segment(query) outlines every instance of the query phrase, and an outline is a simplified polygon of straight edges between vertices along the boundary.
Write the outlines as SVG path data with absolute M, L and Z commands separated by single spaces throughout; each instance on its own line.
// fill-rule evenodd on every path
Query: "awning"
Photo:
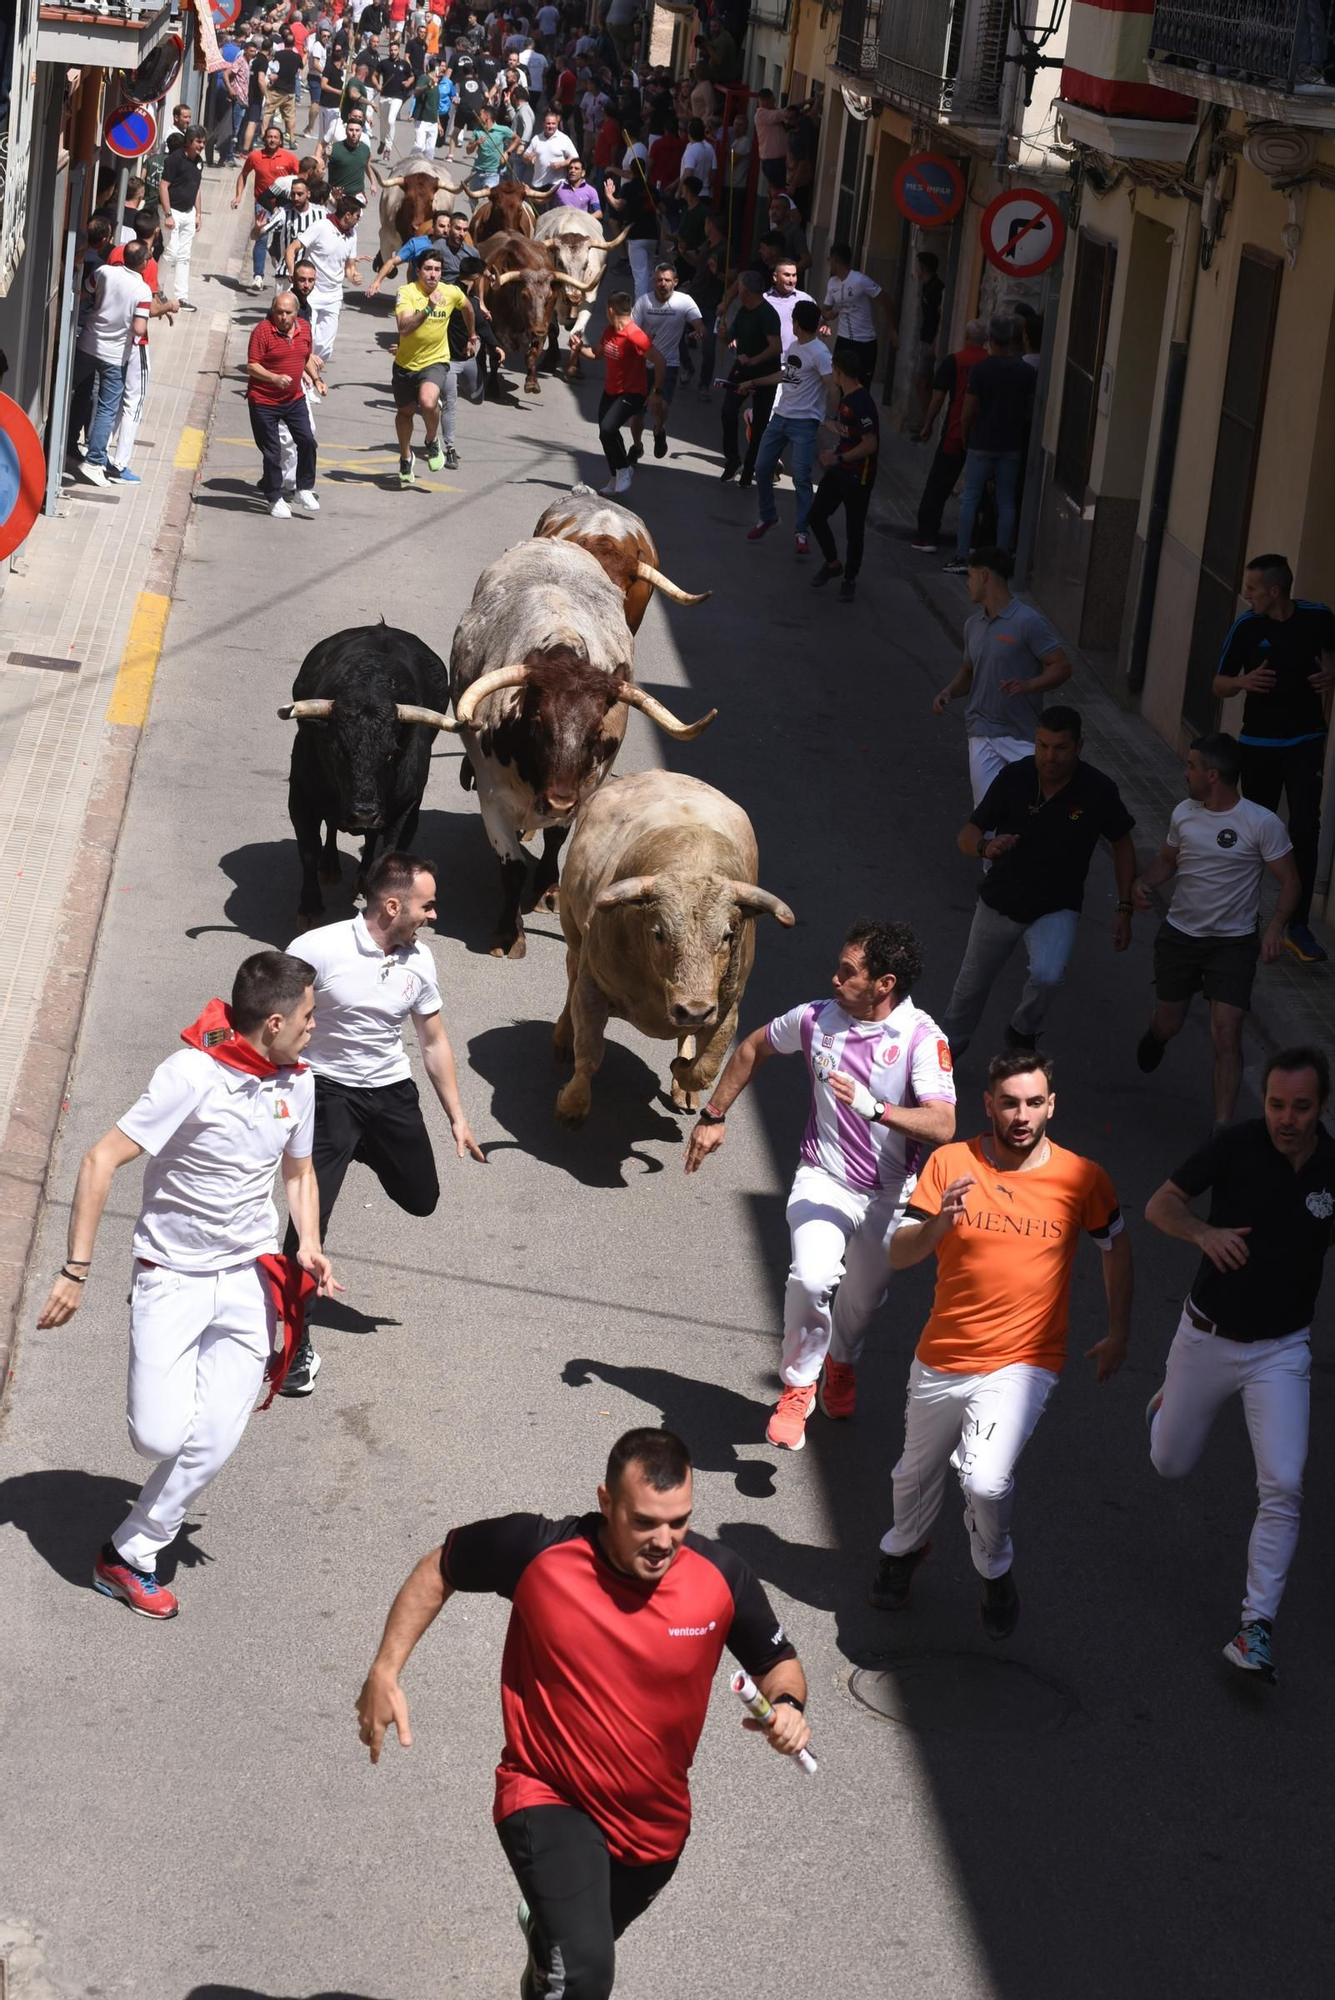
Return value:
M 98 0 L 87 0 L 87 5 L 68 0 L 63 4 L 39 5 L 36 53 L 38 61 L 65 66 L 134 69 L 169 32 L 172 25 L 172 9 L 166 0 L 159 6 L 152 0 L 109 0 L 111 12 L 100 12 Z

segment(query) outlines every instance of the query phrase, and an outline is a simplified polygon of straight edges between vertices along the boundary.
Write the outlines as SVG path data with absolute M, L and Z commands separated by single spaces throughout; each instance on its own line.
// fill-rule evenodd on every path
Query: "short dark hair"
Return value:
M 361 212 L 361 205 L 353 195 L 343 194 L 333 205 L 335 217 L 346 218 L 350 216 L 359 216 Z
M 1323 1051 L 1313 1045 L 1294 1045 L 1274 1052 L 1268 1058 L 1263 1068 L 1262 1079 L 1262 1096 L 1267 1092 L 1271 1074 L 1278 1070 L 1291 1073 L 1310 1068 L 1317 1077 L 1319 1101 L 1324 1106 L 1329 1099 L 1331 1088 L 1331 1073 L 1328 1059 Z
M 137 236 L 124 247 L 122 254 L 124 265 L 133 272 L 141 271 L 148 258 L 148 246 L 145 240 Z
M 988 338 L 991 343 L 1000 347 L 1008 347 L 1014 344 L 1016 336 L 1016 320 L 1008 314 L 995 314 L 988 321 Z
M 937 272 L 939 265 L 939 258 L 936 253 L 929 251 L 918 251 L 916 260 L 933 275 Z
M 696 195 L 700 195 L 703 191 L 703 183 L 699 176 L 692 174 L 688 174 L 682 177 L 682 185 L 684 189 Z
M 1081 741 L 1083 732 L 1081 715 L 1074 708 L 1062 705 L 1054 705 L 1043 710 L 1038 717 L 1037 727 L 1052 733 L 1069 735 L 1077 744 Z
M 1237 739 L 1225 732 L 1211 732 L 1200 736 L 1192 741 L 1190 749 L 1198 755 L 1207 768 L 1212 769 L 1228 784 L 1237 783 L 1241 767 L 1240 747 Z
M 239 1033 L 248 1034 L 258 1027 L 272 1014 L 290 1015 L 316 980 L 316 970 L 306 961 L 285 952 L 267 950 L 252 955 L 240 965 L 233 981 L 230 1006 L 233 1026 Z
M 309 257 L 298 257 L 294 263 L 292 276 L 294 276 L 298 270 L 305 269 L 315 272 L 318 280 L 318 268 Z
M 994 1091 L 998 1084 L 1018 1075 L 1041 1071 L 1051 1092 L 1054 1078 L 1054 1066 L 1052 1058 L 1040 1051 L 1028 1051 L 1020 1049 L 1009 1049 L 993 1056 L 988 1065 L 986 1079 L 988 1092 Z
M 986 569 L 1005 581 L 1009 581 L 1014 572 L 1014 560 L 1009 552 L 994 545 L 986 545 L 971 549 L 967 560 L 969 567 Z
M 784 247 L 784 240 L 782 232 L 775 230 L 766 230 L 759 239 L 759 247 L 769 247 L 782 251 Z
M 1291 593 L 1293 582 L 1293 571 L 1285 556 L 1275 553 L 1268 553 L 1249 560 L 1245 566 L 1245 570 L 1261 572 L 1270 584 L 1282 587 L 1286 594 Z
M 875 981 L 893 974 L 897 993 L 903 998 L 922 975 L 923 963 L 922 947 L 915 933 L 905 923 L 860 917 L 846 934 L 844 944 L 861 947 L 867 972 Z
M 389 850 L 376 859 L 365 877 L 364 890 L 368 907 L 382 904 L 388 896 L 401 896 L 410 890 L 418 873 L 430 873 L 434 882 L 437 877 L 436 864 L 430 859 L 402 850 Z
M 818 331 L 821 319 L 821 308 L 812 300 L 801 300 L 794 306 L 793 317 L 793 326 L 805 332 L 814 333 Z
M 843 240 L 830 243 L 828 254 L 831 257 L 836 257 L 841 261 L 851 265 L 853 260 L 853 253 L 851 244 Z
M 668 258 L 657 260 L 654 267 L 654 276 L 669 270 L 675 275 L 677 271 L 676 259 Z
M 110 239 L 112 232 L 112 222 L 104 215 L 93 215 L 87 227 L 86 240 L 89 245 L 99 244 Z
M 692 1463 L 689 1449 L 681 1438 L 667 1428 L 641 1427 L 626 1432 L 615 1442 L 609 1454 L 604 1482 L 609 1491 L 615 1490 L 627 1465 L 636 1464 L 654 1492 L 669 1492 L 683 1485 L 691 1473 Z

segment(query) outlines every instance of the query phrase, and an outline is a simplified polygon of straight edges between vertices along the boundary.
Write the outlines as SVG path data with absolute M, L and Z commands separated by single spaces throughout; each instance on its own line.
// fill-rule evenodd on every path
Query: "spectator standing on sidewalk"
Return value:
M 931 399 L 916 442 L 928 442 L 937 417 L 944 405 L 946 414 L 941 436 L 919 501 L 916 537 L 910 545 L 921 553 L 937 553 L 945 504 L 955 489 L 964 466 L 965 452 L 961 428 L 961 417 L 972 369 L 987 356 L 985 322 L 975 319 L 966 323 L 964 347 L 949 354 L 942 362 L 933 379 Z
M 1041 610 L 1013 598 L 1009 586 L 1014 564 L 1008 551 L 998 548 L 974 549 L 966 568 L 969 597 L 980 609 L 965 623 L 964 660 L 956 676 L 933 700 L 934 713 L 941 715 L 954 700 L 967 697 L 966 726 L 971 794 L 977 806 L 1006 764 L 1032 756 L 1044 696 L 1069 679 L 1073 668 L 1059 637 Z
M 308 513 L 319 512 L 313 488 L 316 474 L 316 443 L 306 404 L 304 383 L 320 379 L 312 367 L 312 328 L 299 314 L 298 300 L 293 292 L 279 291 L 272 302 L 267 315 L 251 332 L 247 355 L 248 405 L 252 434 L 261 453 L 263 468 L 260 490 L 273 518 L 291 519 L 291 510 L 283 497 L 281 425 L 286 427 L 297 448 L 296 497 L 298 506 Z
M 879 449 L 879 412 L 851 348 L 835 351 L 831 374 L 840 399 L 832 425 L 837 437 L 836 447 L 819 455 L 824 470 L 807 523 L 823 554 L 823 564 L 811 581 L 819 589 L 841 576 L 840 601 L 854 602 L 864 547 L 866 519 L 876 480 Z M 847 534 L 847 560 L 841 564 L 830 526 L 831 517 L 843 507 Z
M 1225 1125 L 1233 1116 L 1242 1074 L 1241 1031 L 1250 1000 L 1257 959 L 1274 964 L 1281 956 L 1285 931 L 1302 889 L 1288 832 L 1273 812 L 1239 795 L 1240 751 L 1235 738 L 1221 732 L 1196 738 L 1188 754 L 1185 773 L 1189 797 L 1173 810 L 1165 846 L 1132 886 L 1137 909 L 1148 910 L 1152 889 L 1173 880 L 1172 900 L 1154 948 L 1155 1009 L 1136 1050 L 1142 1073 L 1158 1069 L 1167 1043 L 1184 1025 L 1193 995 L 1202 990 L 1209 1006 L 1214 1056 L 1214 1118 Z M 1258 944 L 1257 929 L 1263 875 L 1268 870 L 1280 885 L 1277 907 Z
M 877 318 L 882 322 L 888 346 L 893 349 L 898 347 L 898 333 L 888 298 L 882 287 L 867 275 L 853 267 L 851 246 L 843 242 L 832 243 L 828 255 L 830 273 L 823 310 L 822 332 L 835 338 L 835 354 L 842 349 L 849 352 L 856 370 L 868 384 L 874 379 L 879 350 Z
M 925 422 L 931 387 L 937 364 L 937 351 L 945 289 L 939 274 L 939 259 L 933 251 L 918 252 L 915 264 L 919 290 L 916 364 L 911 386 L 920 411 L 920 424 Z
M 142 272 L 147 258 L 146 245 L 137 241 L 124 247 L 122 265 L 105 264 L 96 272 L 92 308 L 81 328 L 76 351 L 73 388 L 76 406 L 88 411 L 86 455 L 77 468 L 82 479 L 97 486 L 108 486 L 108 443 L 121 414 L 133 344 L 147 337 L 149 318 L 176 313 L 176 300 L 155 300 Z
M 1286 798 L 1288 828 L 1302 889 L 1284 934 L 1284 946 L 1303 963 L 1324 963 L 1329 955 L 1310 930 L 1310 907 L 1316 877 L 1326 728 L 1324 697 L 1335 684 L 1335 613 L 1323 602 L 1292 598 L 1293 572 L 1282 554 L 1265 554 L 1247 563 L 1242 590 L 1250 609 L 1230 628 L 1213 682 L 1214 695 L 1224 700 L 1242 691 L 1245 696 L 1240 737 L 1241 787 L 1246 798 L 1273 811 Z
M 774 492 L 774 474 L 784 447 L 790 447 L 790 462 L 796 497 L 795 554 L 804 558 L 809 548 L 807 525 L 813 501 L 812 468 L 818 431 L 828 412 L 832 362 L 829 350 L 819 338 L 820 309 L 813 300 L 803 299 L 793 311 L 793 341 L 784 351 L 780 371 L 770 379 L 778 384 L 772 413 L 756 460 L 755 475 L 759 507 L 759 520 L 748 533 L 748 540 L 759 541 L 779 522 Z
M 107 469 L 110 479 L 130 485 L 140 483 L 140 475 L 131 469 L 130 462 L 145 409 L 149 385 L 149 330 L 146 326 L 142 335 L 132 335 L 127 359 L 125 387 L 114 435 L 108 446 Z M 137 221 L 135 239 L 145 251 L 141 274 L 157 302 L 161 297 L 160 273 L 152 248 L 156 235 L 156 219 L 145 213 Z M 126 245 L 113 251 L 109 263 L 114 266 L 124 265 Z
M 192 246 L 202 217 L 201 196 L 205 127 L 191 124 L 185 132 L 183 144 L 168 156 L 159 185 L 160 226 L 163 232 L 164 289 L 184 310 L 197 310 L 189 295 Z
M 1036 373 L 1014 350 L 1015 321 L 1007 316 L 993 316 L 988 325 L 988 354 L 972 368 L 961 414 L 960 429 L 966 455 L 958 524 L 956 556 L 944 566 L 948 574 L 966 574 L 977 514 L 989 479 L 994 482 L 998 517 L 997 543 L 1010 551 L 1015 541 L 1018 495 L 1026 441 L 1034 404 Z
M 786 186 L 787 170 L 788 123 L 786 112 L 776 107 L 774 93 L 769 89 L 762 89 L 757 95 L 754 127 L 760 170 L 770 188 L 783 190 Z

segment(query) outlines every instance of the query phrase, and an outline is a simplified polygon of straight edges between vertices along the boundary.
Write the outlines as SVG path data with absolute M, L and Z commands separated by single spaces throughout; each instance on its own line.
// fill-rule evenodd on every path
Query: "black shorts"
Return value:
M 434 383 L 438 389 L 443 389 L 449 369 L 447 364 L 434 364 L 422 370 L 403 369 L 397 363 L 392 366 L 391 388 L 396 408 L 414 407 L 418 402 L 420 386 L 424 383 Z
M 1208 1000 L 1247 1009 L 1250 1005 L 1253 981 L 1260 950 L 1257 934 L 1231 937 L 1198 937 L 1187 935 L 1165 920 L 1154 942 L 1154 980 L 1157 999 L 1170 1003 L 1188 1002 L 1198 990 Z

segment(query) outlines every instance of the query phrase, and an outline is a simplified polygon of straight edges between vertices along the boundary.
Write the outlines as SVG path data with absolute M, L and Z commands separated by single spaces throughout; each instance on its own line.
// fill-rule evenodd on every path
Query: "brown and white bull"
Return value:
M 572 542 L 590 552 L 623 595 L 627 625 L 637 633 L 656 587 L 674 602 L 691 606 L 704 602 L 712 593 L 688 593 L 661 573 L 657 548 L 644 520 L 627 508 L 601 498 L 591 487 L 578 483 L 563 500 L 551 504 L 540 517 L 533 532 L 536 537 L 551 537 Z
M 538 192 L 517 180 L 503 179 L 482 195 L 473 210 L 470 232 L 477 245 L 491 235 L 508 231 L 531 237 L 535 234 L 537 207 L 548 199 L 552 190 Z
M 383 183 L 379 199 L 380 248 L 378 262 L 383 264 L 415 235 L 433 233 L 437 213 L 452 213 L 454 190 L 429 167 L 414 167 Z
M 757 885 L 758 851 L 747 813 L 724 794 L 689 776 L 655 769 L 612 781 L 582 810 L 563 873 L 560 914 L 567 945 L 567 1000 L 552 1037 L 556 1059 L 575 1064 L 575 1075 L 556 1097 L 556 1117 L 569 1127 L 582 1124 L 590 1108 L 592 1079 L 602 1061 L 607 1019 L 621 1018 L 652 1039 L 676 1041 L 671 1098 L 678 1109 L 695 1109 L 713 1085 L 736 1027 L 738 1009 L 755 956 L 754 918 L 767 913 L 788 927 L 796 921 L 787 904 Z
M 524 393 L 540 394 L 536 370 L 553 316 L 556 296 L 572 282 L 556 271 L 548 250 L 523 234 L 506 231 L 490 235 L 477 247 L 486 267 L 482 281 L 482 299 L 491 315 L 499 343 L 509 356 L 525 359 Z
M 560 852 L 572 821 L 600 785 L 621 746 L 631 705 L 679 740 L 693 739 L 714 719 L 714 710 L 688 726 L 633 684 L 633 640 L 624 617 L 622 598 L 592 556 L 572 545 L 544 538 L 518 543 L 483 571 L 454 636 L 450 664 L 451 694 L 466 753 L 460 782 L 476 785 L 486 835 L 502 867 L 503 903 L 491 949 L 494 956 L 523 957 L 525 949 L 521 905 L 530 859 L 523 843 L 541 828 L 545 837 L 532 888 L 532 903 L 555 904 Z
M 534 239 L 547 245 L 554 256 L 556 267 L 581 288 L 578 300 L 573 292 L 558 304 L 552 327 L 552 366 L 558 366 L 556 321 L 573 333 L 584 334 L 591 314 L 592 300 L 603 278 L 609 253 L 624 243 L 629 234 L 629 226 L 613 239 L 605 239 L 601 218 L 567 206 L 558 205 L 548 210 L 538 221 Z M 569 380 L 583 379 L 577 353 L 569 356 L 566 373 Z

